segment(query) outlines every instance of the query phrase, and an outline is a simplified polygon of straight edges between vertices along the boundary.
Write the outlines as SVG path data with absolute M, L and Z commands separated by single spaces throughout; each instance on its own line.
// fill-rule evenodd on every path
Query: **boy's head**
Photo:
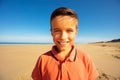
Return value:
M 53 40 L 57 47 L 59 51 L 70 49 L 71 49 L 71 47 L 74 43 L 74 41 L 75 37 L 78 32 L 78 17 L 76 13 L 72 10 L 68 8 L 62 7 L 59 8 L 54 11 L 53 12 L 51 16 L 50 22 L 51 28 L 51 33 L 53 37 Z
M 54 18 L 58 16 L 69 16 L 76 19 L 77 20 L 76 29 L 78 26 L 78 17 L 76 13 L 76 12 L 69 8 L 63 7 L 59 7 L 61 8 L 57 8 L 56 11 L 55 9 L 51 15 L 50 22 L 51 28 L 52 30 L 52 24 L 51 23 Z

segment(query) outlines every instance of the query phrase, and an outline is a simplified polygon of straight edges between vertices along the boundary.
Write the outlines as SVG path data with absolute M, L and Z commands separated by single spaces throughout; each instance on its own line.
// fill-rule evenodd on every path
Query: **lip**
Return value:
M 59 45 L 61 46 L 65 46 L 70 42 L 68 41 L 63 41 L 65 42 L 61 41 L 58 41 Z

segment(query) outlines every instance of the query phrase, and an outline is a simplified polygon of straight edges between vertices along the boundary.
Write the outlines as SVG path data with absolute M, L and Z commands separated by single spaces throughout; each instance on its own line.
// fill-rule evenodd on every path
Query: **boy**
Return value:
M 32 76 L 33 80 L 94 80 L 97 78 L 98 74 L 98 73 L 92 61 L 88 55 L 75 48 L 74 43 L 75 36 L 77 35 L 78 31 L 78 17 L 76 13 L 72 10 L 68 8 L 62 7 L 61 7 L 57 9 L 52 13 L 50 21 L 51 27 L 51 34 L 53 38 L 53 40 L 55 44 L 50 51 L 49 51 L 45 53 L 40 56 L 32 73 Z

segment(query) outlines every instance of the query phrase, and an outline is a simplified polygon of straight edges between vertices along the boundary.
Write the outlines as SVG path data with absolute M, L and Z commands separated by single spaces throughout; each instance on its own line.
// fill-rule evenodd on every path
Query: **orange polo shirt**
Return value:
M 47 52 L 48 53 L 43 54 L 39 57 L 35 67 L 32 73 L 32 76 L 33 80 L 95 80 L 95 79 L 98 75 L 98 73 L 94 65 L 94 64 L 88 55 L 77 49 L 75 49 L 74 45 L 73 48 L 69 56 L 65 60 L 60 57 L 55 49 L 55 46 L 53 46 L 51 51 Z

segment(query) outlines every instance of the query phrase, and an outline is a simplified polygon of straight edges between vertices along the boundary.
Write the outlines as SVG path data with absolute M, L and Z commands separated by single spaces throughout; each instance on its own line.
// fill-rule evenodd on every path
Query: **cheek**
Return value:
M 69 38 L 70 40 L 74 40 L 75 39 L 75 35 L 70 35 Z
M 73 34 L 69 33 L 65 36 L 68 36 L 65 38 L 71 40 L 71 41 L 75 39 L 76 35 L 75 33 L 71 33 Z M 55 34 L 54 33 L 52 34 L 54 42 L 56 40 L 61 39 L 61 35 L 59 34 Z
M 59 39 L 59 35 L 58 34 L 54 34 L 52 35 L 54 40 Z
M 76 35 L 74 34 L 72 35 L 70 35 L 69 39 L 73 42 L 74 42 Z
M 71 38 L 75 38 L 76 37 L 76 33 L 75 32 L 71 34 L 70 35 Z

